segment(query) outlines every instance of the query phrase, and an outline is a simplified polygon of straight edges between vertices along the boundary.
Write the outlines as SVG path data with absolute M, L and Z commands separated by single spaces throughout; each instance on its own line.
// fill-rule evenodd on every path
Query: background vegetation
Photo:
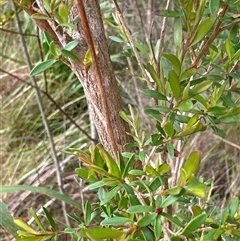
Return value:
M 57 190 L 56 164 L 52 161 L 49 139 L 46 133 L 36 100 L 35 91 L 31 83 L 29 75 L 29 67 L 26 63 L 19 35 L 19 28 L 16 23 L 16 10 L 20 19 L 22 35 L 27 44 L 27 50 L 33 66 L 44 59 L 48 59 L 51 54 L 48 43 L 48 35 L 38 30 L 30 18 L 19 8 L 14 9 L 11 2 L 2 3 L 0 20 L 1 24 L 1 68 L 0 92 L 1 104 L 1 142 L 0 146 L 1 164 L 1 184 L 6 186 L 22 184 L 45 187 Z M 76 179 L 75 168 L 81 165 L 76 157 L 63 152 L 70 148 L 77 148 L 86 151 L 91 143 L 89 113 L 82 86 L 70 69 L 61 62 L 57 62 L 42 75 L 37 76 L 37 82 L 40 90 L 45 112 L 54 141 L 58 161 L 62 175 L 64 193 L 75 200 L 82 200 L 81 190 L 85 187 L 85 183 Z M 240 126 L 239 118 L 233 120 L 227 119 L 218 125 L 217 129 L 209 128 L 203 132 L 199 132 L 184 141 L 184 146 L 177 141 L 173 142 L 174 147 L 181 152 L 177 162 L 182 163 L 192 151 L 197 150 L 201 152 L 202 164 L 198 174 L 206 179 L 213 179 L 212 194 L 216 197 L 212 200 L 212 205 L 217 205 L 221 211 L 228 205 L 233 198 L 240 195 L 240 167 L 239 163 L 240 153 Z M 105 24 L 105 28 L 109 43 L 109 50 L 122 96 L 128 113 L 128 103 L 132 106 L 134 113 L 138 112 L 141 125 L 139 133 L 144 130 L 148 137 L 155 132 L 155 121 L 143 110 L 151 105 L 148 97 L 141 92 L 147 87 L 141 75 L 136 57 L 121 30 L 112 9 L 113 5 L 111 1 L 101 1 L 101 8 Z M 166 20 L 166 31 L 163 52 L 174 54 L 179 51 L 179 41 L 176 37 L 176 19 L 180 17 L 177 8 L 182 1 L 171 1 L 168 11 L 164 12 L 166 1 L 123 1 L 119 2 L 120 6 L 142 59 L 145 66 L 153 56 L 150 50 L 158 50 L 162 28 Z M 238 1 L 216 1 L 221 5 L 211 8 L 212 1 L 205 1 L 205 14 L 217 14 L 217 10 L 225 4 L 229 4 L 229 10 L 222 20 L 226 26 L 235 20 L 236 23 L 220 33 L 207 53 L 202 60 L 204 66 L 197 75 L 205 74 L 210 68 L 215 69 L 207 77 L 216 82 L 223 78 L 228 81 L 228 89 L 231 89 L 231 99 L 226 97 L 223 101 L 226 107 L 239 108 L 239 57 L 227 67 L 221 61 L 227 62 L 240 49 L 239 36 L 239 13 L 240 7 Z M 66 227 L 65 221 L 59 210 L 61 203 L 42 194 L 26 191 L 12 194 L 1 194 L 4 201 L 13 215 L 29 220 L 29 206 L 38 211 L 43 204 L 54 217 L 61 229 Z M 97 194 L 93 191 L 86 191 L 83 198 L 94 203 Z M 170 158 L 170 164 L 173 169 L 177 158 Z M 191 55 L 184 64 L 184 68 L 191 64 Z M 8 240 L 3 230 L 0 235 L 1 240 Z M 72 206 L 67 205 L 67 212 L 76 212 Z M 169 68 L 166 57 L 162 68 Z M 232 42 L 228 48 L 228 41 Z M 79 217 L 83 214 L 78 213 Z

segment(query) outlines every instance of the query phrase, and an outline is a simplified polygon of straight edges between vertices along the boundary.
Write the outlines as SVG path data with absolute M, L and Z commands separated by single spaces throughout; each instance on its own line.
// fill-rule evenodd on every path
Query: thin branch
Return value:
M 161 28 L 160 38 L 160 42 L 158 50 L 158 57 L 157 66 L 155 66 L 156 71 L 159 76 L 160 72 L 160 61 L 162 56 L 164 43 L 165 36 L 166 32 L 167 22 L 167 17 L 165 17 L 167 16 L 163 17 L 162 30 Z M 166 4 L 165 10 L 168 10 L 170 6 L 170 2 L 172 1 L 168 0 Z
M 92 37 L 91 32 L 87 18 L 84 5 L 82 0 L 75 0 L 78 11 L 80 15 L 82 21 L 82 25 L 85 35 L 87 44 L 91 54 L 92 58 L 92 63 L 94 70 L 95 68 L 96 78 L 97 82 L 100 93 L 103 109 L 106 120 L 106 129 L 108 133 L 108 137 L 109 137 L 111 143 L 110 143 L 112 150 L 113 153 L 116 160 L 118 159 L 118 150 L 115 138 L 114 139 L 114 134 L 113 127 L 111 123 L 110 116 L 109 108 L 107 102 L 107 98 L 103 84 L 104 82 L 101 73 L 100 68 L 95 50 L 94 43 Z
M 48 98 L 56 107 L 68 120 L 78 129 L 89 139 L 94 142 L 97 142 L 97 139 L 92 138 L 89 134 L 76 123 L 75 120 L 72 119 L 58 104 L 51 96 L 49 93 L 41 89 L 37 86 L 35 86 L 28 82 L 11 73 L 4 70 L 0 68 L 0 72 L 1 72 L 5 73 L 14 78 L 24 83 L 29 86 L 30 86 L 35 89 L 36 88 Z
M 212 35 L 211 36 L 206 42 L 203 46 L 199 54 L 192 65 L 193 67 L 197 67 L 198 63 L 204 54 L 209 48 L 212 43 L 220 33 L 223 30 L 220 27 L 222 23 L 221 20 L 221 18 L 225 15 L 228 8 L 228 5 L 225 5 L 222 10 L 219 16 L 220 18 L 220 19 L 217 24 L 214 30 Z
M 58 185 L 59 191 L 62 195 L 64 193 L 62 177 L 61 179 L 61 173 L 60 166 L 58 161 L 54 142 L 45 112 L 42 101 L 41 95 L 39 89 L 36 87 L 38 86 L 35 77 L 31 76 L 32 86 L 36 86 L 35 91 L 35 93 L 37 101 L 42 118 L 43 123 L 49 140 L 52 156 L 53 160 L 54 160 L 54 164 L 56 168 L 56 174 Z M 16 10 L 16 6 L 12 1 L 13 8 L 15 9 L 16 13 L 16 25 L 20 34 L 19 36 L 22 49 L 23 49 L 24 56 L 26 60 L 27 65 L 29 69 L 30 72 L 32 68 L 32 65 L 29 54 L 27 48 L 26 42 L 23 36 L 22 28 L 19 16 Z M 70 223 L 67 214 L 66 207 L 66 203 L 62 201 L 62 209 L 66 224 L 66 225 L 70 226 Z
M 151 83 L 149 78 L 147 74 L 141 59 L 139 54 L 135 46 L 134 41 L 128 28 L 122 15 L 122 13 L 116 0 L 113 0 L 113 1 L 115 5 L 117 14 L 119 18 L 121 24 L 124 29 L 125 32 L 131 46 L 136 58 L 138 63 L 140 67 L 144 78 L 147 83 L 149 88 L 151 88 Z
M 1 28 L 3 27 L 0 27 L 0 31 L 6 32 L 12 34 L 18 34 L 16 35 L 22 34 L 20 33 L 12 30 Z M 37 35 L 35 34 L 30 34 L 22 33 L 23 37 L 24 36 L 33 37 L 37 37 Z

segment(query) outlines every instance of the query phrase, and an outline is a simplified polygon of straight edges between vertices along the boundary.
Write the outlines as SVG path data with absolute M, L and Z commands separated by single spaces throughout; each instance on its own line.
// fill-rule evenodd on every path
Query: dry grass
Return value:
M 18 78 L 29 82 L 28 71 L 22 59 L 22 54 L 17 34 L 5 34 L 1 44 L 1 53 L 8 57 L 2 57 L 2 69 L 16 76 L 15 78 L 5 73 L 0 73 L 0 85 L 1 115 L 0 124 L 1 128 L 0 151 L 1 177 L 0 181 L 2 185 L 22 184 L 47 187 L 57 190 L 56 174 L 49 148 L 49 144 L 46 135 L 35 99 L 34 90 L 29 86 L 22 82 Z M 223 208 L 233 196 L 240 196 L 240 166 L 239 162 L 240 154 L 240 121 L 236 125 L 224 126 L 226 133 L 226 139 L 220 139 L 211 131 L 196 135 L 187 142 L 184 151 L 185 156 L 193 150 L 199 150 L 202 154 L 202 164 L 200 172 L 205 178 L 214 180 L 214 194 L 218 195 L 215 200 L 216 204 Z M 53 103 L 44 95 L 42 95 L 45 109 L 56 147 L 66 194 L 75 200 L 81 200 L 79 183 L 75 179 L 74 170 L 79 164 L 75 157 L 65 155 L 62 151 L 70 147 L 87 148 L 89 141 L 69 120 L 66 116 L 63 116 Z M 59 64 L 47 75 L 48 89 L 49 93 L 53 98 L 84 130 L 89 131 L 87 107 L 82 88 L 80 84 L 68 69 Z M 28 210 L 31 206 L 37 211 L 42 205 L 47 204 L 49 210 L 53 215 L 60 227 L 65 227 L 64 220 L 59 212 L 60 202 L 50 199 L 43 195 L 26 192 L 2 195 L 13 215 L 26 219 L 30 218 Z M 134 105 L 140 88 L 133 84 L 125 81 L 121 85 L 128 102 L 130 95 Z M 30 53 L 33 59 L 37 59 L 36 54 L 37 39 L 29 36 L 28 42 L 31 49 Z M 146 128 L 150 128 L 143 110 L 139 108 Z M 45 81 L 39 76 L 38 81 L 39 87 L 45 90 Z M 15 25 L 11 22 L 4 27 L 15 31 Z M 90 200 L 95 198 L 95 193 L 89 193 L 86 198 Z M 0 233 L 0 240 L 5 241 L 5 233 Z M 29 29 L 33 28 L 33 24 L 29 23 L 24 28 Z M 73 212 L 72 207 L 67 206 L 67 212 Z M 131 97 L 131 87 L 136 96 Z M 120 70 L 117 77 L 122 78 Z M 130 72 L 126 79 L 134 74 Z M 138 20 L 137 16 L 133 22 Z

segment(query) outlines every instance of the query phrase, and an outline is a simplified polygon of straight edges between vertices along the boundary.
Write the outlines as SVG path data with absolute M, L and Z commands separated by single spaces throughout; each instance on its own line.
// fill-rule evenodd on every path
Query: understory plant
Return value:
M 33 228 L 20 218 L 12 219 L 3 202 L 2 209 L 6 217 L 1 224 L 16 236 L 17 241 L 63 240 L 65 238 L 71 240 L 114 240 L 143 241 L 166 240 L 176 241 L 187 240 L 240 240 L 240 214 L 239 197 L 234 197 L 226 208 L 221 210 L 215 205 L 212 193 L 214 182 L 198 175 L 198 171 L 201 165 L 201 154 L 198 150 L 188 153 L 185 144 L 196 134 L 211 129 L 217 136 L 226 137 L 221 127 L 225 124 L 235 124 L 240 111 L 239 102 L 240 85 L 238 68 L 240 55 L 239 32 L 239 15 L 240 5 L 239 1 L 186 1 L 180 0 L 173 3 L 171 11 L 168 1 L 165 10 L 155 11 L 155 15 L 163 18 L 160 40 L 155 41 L 151 38 L 151 34 L 147 35 L 144 42 L 136 41 L 127 26 L 117 1 L 113 1 L 117 11 L 104 19 L 117 32 L 115 36 L 110 36 L 111 41 L 122 50 L 121 56 L 131 61 L 139 79 L 143 80 L 142 98 L 149 104 L 144 104 L 144 114 L 154 127 L 150 132 L 145 131 L 140 113 L 132 105 L 128 105 L 128 110 L 121 110 L 118 114 L 131 129 L 127 134 L 132 141 L 124 145 L 118 153 L 100 144 L 90 146 L 87 152 L 75 147 L 64 151 L 77 157 L 82 166 L 75 169 L 77 177 L 90 184 L 81 193 L 87 190 L 95 190 L 99 201 L 83 200 L 81 204 L 63 195 L 59 195 L 46 189 L 40 191 L 74 206 L 78 210 L 82 210 L 83 218 L 73 212 L 68 214 L 75 224 L 60 231 L 53 215 L 43 206 L 43 212 L 51 227 L 44 227 L 40 218 L 32 208 L 30 211 L 39 229 Z M 53 40 L 48 36 L 49 49 L 52 53 L 49 58 L 34 67 L 30 75 L 36 75 L 46 70 L 58 61 L 81 62 L 87 74 L 95 66 L 100 46 L 91 45 L 82 59 L 77 56 L 77 47 L 80 43 L 76 40 L 71 41 L 59 51 Z M 46 11 L 53 13 L 31 16 L 36 19 L 55 18 L 59 21 L 59 27 L 73 28 L 68 16 L 70 6 L 63 2 L 57 4 L 53 0 L 51 5 L 46 5 Z M 167 19 L 173 28 L 172 45 L 171 49 L 164 48 L 164 38 L 167 27 Z M 21 2 L 24 8 L 28 7 L 26 2 Z M 8 191 L 9 187 L 2 190 Z

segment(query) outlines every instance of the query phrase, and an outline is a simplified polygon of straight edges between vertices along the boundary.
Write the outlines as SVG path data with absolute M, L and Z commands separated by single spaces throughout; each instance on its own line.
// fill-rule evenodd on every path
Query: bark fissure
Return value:
M 79 19 L 79 15 L 76 3 L 75 1 L 69 13 L 69 21 L 74 23 L 77 27 L 77 30 L 73 29 L 67 33 L 64 29 L 58 26 L 56 34 L 56 23 L 52 24 L 54 19 L 49 20 L 33 19 L 39 28 L 49 33 L 56 45 L 61 49 L 69 42 L 73 40 L 78 40 L 79 44 L 73 51 L 79 58 L 82 62 L 75 62 L 70 59 L 66 60 L 65 62 L 74 72 L 83 86 L 88 104 L 101 142 L 108 151 L 116 157 L 117 151 L 121 152 L 124 148 L 124 144 L 128 142 L 132 142 L 132 137 L 126 134 L 130 131 L 128 124 L 120 117 L 119 112 L 123 109 L 123 105 L 112 65 L 108 51 L 108 46 L 104 30 L 99 4 L 97 0 L 87 0 L 87 6 L 91 9 L 87 14 L 87 20 L 92 36 L 93 44 L 98 46 L 98 53 L 95 61 L 98 65 L 98 74 L 96 74 L 96 68 L 92 65 L 87 71 L 85 68 L 83 62 L 88 46 L 83 28 L 83 22 Z M 37 12 L 41 12 L 40 8 L 36 10 L 37 6 L 35 3 L 33 9 L 33 0 L 32 5 L 27 7 L 23 7 L 24 9 L 30 16 Z M 105 96 L 105 100 L 102 99 L 102 95 L 103 91 Z M 108 108 L 108 112 L 106 112 L 106 108 Z M 102 82 L 99 86 L 100 80 Z

